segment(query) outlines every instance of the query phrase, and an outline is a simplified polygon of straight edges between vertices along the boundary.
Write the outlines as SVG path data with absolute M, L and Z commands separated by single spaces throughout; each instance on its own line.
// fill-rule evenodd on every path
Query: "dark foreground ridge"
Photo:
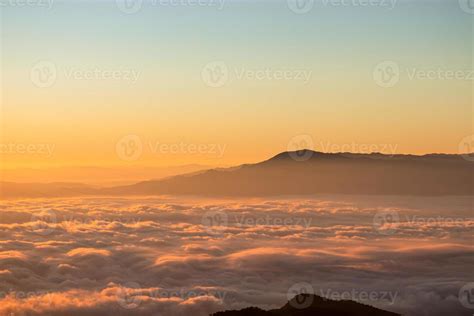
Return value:
M 367 305 L 348 300 L 335 301 L 335 300 L 326 299 L 316 295 L 305 294 L 301 294 L 296 296 L 280 309 L 278 309 L 267 311 L 254 307 L 247 308 L 239 311 L 227 311 L 214 313 L 210 316 L 320 316 L 400 316 L 400 315 L 392 312 L 386 311 Z

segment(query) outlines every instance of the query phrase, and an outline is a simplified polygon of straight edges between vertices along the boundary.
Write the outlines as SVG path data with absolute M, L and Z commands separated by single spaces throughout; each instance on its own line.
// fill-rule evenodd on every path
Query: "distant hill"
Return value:
M 296 152 L 285 152 L 261 163 L 245 165 L 233 169 L 210 170 L 196 174 L 177 176 L 162 180 L 141 182 L 134 185 L 124 186 L 103 190 L 107 194 L 130 194 L 147 195 L 164 194 L 183 195 L 254 196 L 278 195 L 325 194 L 436 195 L 472 195 L 474 191 L 474 163 L 466 160 L 461 155 L 451 155 L 435 154 L 422 156 L 406 155 L 360 154 L 338 153 L 334 154 L 304 150 Z
M 134 166 L 135 165 L 115 167 L 117 166 L 103 167 L 86 166 L 76 167 L 72 166 L 64 167 L 60 166 L 56 167 L 38 168 L 18 168 L 1 170 L 0 175 L 1 181 L 5 182 L 28 183 L 64 183 L 68 182 L 79 183 L 84 183 L 96 186 L 111 186 L 128 185 L 152 179 L 161 179 L 172 176 L 188 173 L 211 169 L 211 166 L 193 164 L 185 165 L 160 167 Z
M 317 315 L 326 316 L 399 316 L 399 314 L 379 309 L 353 301 L 345 300 L 338 301 L 326 299 L 316 295 L 304 294 L 300 294 L 291 300 L 281 308 L 273 310 L 267 311 L 254 307 L 247 308 L 239 311 L 227 311 L 214 313 L 210 316 L 319 316 Z M 307 307 L 304 305 L 307 301 L 311 304 Z
M 75 183 L 63 183 L 59 182 L 47 183 L 24 183 L 4 182 L 0 182 L 0 197 L 5 198 L 33 198 L 56 197 L 70 197 L 84 195 L 95 195 L 98 191 L 97 189 L 83 184 Z

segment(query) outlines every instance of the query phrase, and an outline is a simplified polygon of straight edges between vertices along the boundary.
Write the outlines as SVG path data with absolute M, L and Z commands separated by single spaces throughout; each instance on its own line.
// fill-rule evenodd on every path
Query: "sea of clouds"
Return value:
M 257 306 L 268 309 L 281 307 L 293 294 L 303 291 L 334 299 L 350 299 L 406 315 L 473 315 L 474 309 L 460 299 L 460 290 L 474 280 L 473 198 L 467 197 L 351 197 L 322 196 L 299 198 L 219 200 L 163 197 L 143 198 L 85 198 L 12 200 L 0 201 L 0 316 L 39 315 L 63 316 L 70 315 L 147 315 L 166 316 L 182 315 L 205 316 L 220 310 Z

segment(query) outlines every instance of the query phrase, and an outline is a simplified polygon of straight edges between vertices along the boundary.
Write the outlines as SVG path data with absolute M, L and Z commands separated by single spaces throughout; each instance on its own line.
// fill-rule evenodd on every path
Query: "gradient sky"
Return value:
M 2 107 L 1 118 L 2 168 L 93 165 L 98 166 L 162 166 L 195 163 L 210 165 L 231 165 L 262 160 L 287 149 L 292 140 L 311 140 L 316 150 L 348 148 L 363 152 L 366 144 L 385 153 L 390 146 L 400 153 L 458 152 L 459 141 L 473 133 L 472 80 L 433 78 L 410 78 L 411 71 L 463 71 L 467 77 L 472 70 L 473 33 L 473 15 L 463 11 L 457 1 L 398 1 L 393 9 L 381 6 L 355 6 L 352 1 L 340 6 L 318 0 L 309 12 L 299 15 L 289 9 L 287 1 L 248 1 L 226 0 L 222 9 L 216 5 L 192 6 L 188 0 L 179 5 L 146 1 L 138 12 L 131 14 L 123 13 L 114 1 L 56 1 L 50 9 L 39 6 L 18 6 L 14 0 L 2 2 Z M 303 71 L 310 74 L 309 80 L 238 78 L 239 71 L 272 70 L 288 70 L 295 75 Z M 400 67 L 399 81 L 391 87 L 381 87 L 374 78 L 374 68 L 387 59 Z M 228 68 L 228 80 L 220 87 L 210 87 L 202 77 L 204 67 L 215 60 Z M 69 77 L 71 69 L 81 75 L 88 71 L 118 71 L 125 76 L 130 69 L 139 75 L 136 81 L 92 78 L 85 80 Z M 42 60 L 54 66 L 58 76 L 52 85 L 42 88 L 35 85 L 34 69 Z M 137 140 L 136 135 L 142 144 L 142 152 L 129 159 L 120 154 L 120 141 Z M 17 144 L 30 145 L 32 152 L 25 154 Z M 42 145 L 53 150 L 50 154 L 39 152 Z M 168 145 L 155 148 L 158 142 Z

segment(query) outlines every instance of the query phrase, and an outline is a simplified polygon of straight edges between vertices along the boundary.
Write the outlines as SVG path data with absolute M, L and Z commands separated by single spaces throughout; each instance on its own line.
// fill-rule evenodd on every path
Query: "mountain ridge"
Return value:
M 0 196 L 5 197 L 45 197 L 91 195 L 184 195 L 207 196 L 268 196 L 291 195 L 334 194 L 370 195 L 425 195 L 430 196 L 453 195 L 474 195 L 474 163 L 466 159 L 466 155 L 444 154 L 409 155 L 389 155 L 378 153 L 365 154 L 351 153 L 324 153 L 306 149 L 297 151 L 282 152 L 266 160 L 252 164 L 244 164 L 234 167 L 210 169 L 177 175 L 155 180 L 141 181 L 133 184 L 102 188 L 84 185 L 62 183 L 62 185 L 54 184 L 25 184 L 0 182 Z
M 328 194 L 369 194 L 404 195 L 473 195 L 474 164 L 459 155 L 448 155 L 432 154 L 420 156 L 412 155 L 355 154 L 314 152 L 308 149 L 294 152 L 283 152 L 267 160 L 254 164 L 246 164 L 230 169 L 210 169 L 198 175 L 179 175 L 163 181 L 144 181 L 131 186 L 117 187 L 105 192 L 123 194 L 157 194 L 247 196 L 277 195 Z

